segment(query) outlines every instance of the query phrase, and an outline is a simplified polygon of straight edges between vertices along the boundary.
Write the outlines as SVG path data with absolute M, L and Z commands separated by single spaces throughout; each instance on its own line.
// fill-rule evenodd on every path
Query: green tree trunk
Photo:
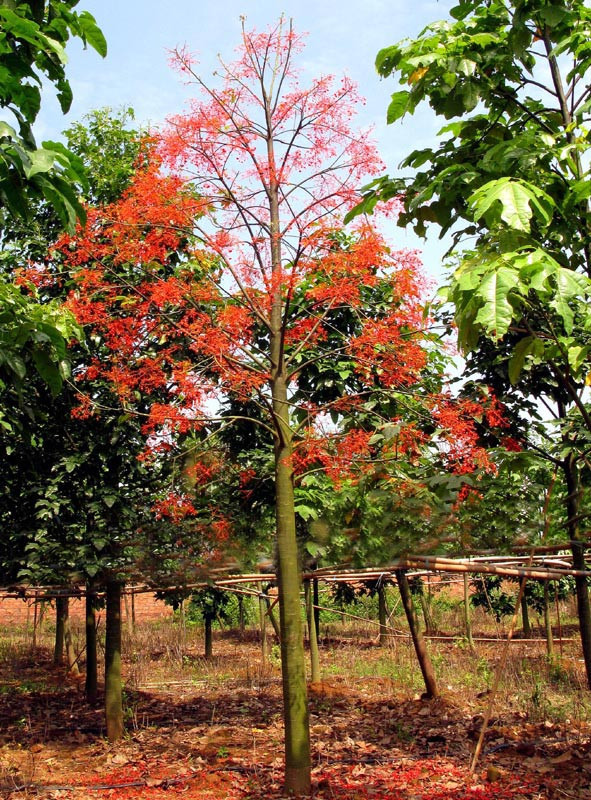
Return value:
M 387 614 L 385 586 L 383 582 L 380 582 L 377 588 L 378 602 L 379 626 L 379 645 L 383 646 L 387 644 L 388 640 Z
M 96 623 L 96 595 L 92 589 L 88 588 L 86 593 L 85 626 L 86 656 L 86 666 L 85 695 L 88 703 L 92 706 L 96 705 L 98 690 L 97 636 Z
M 544 583 L 544 622 L 547 653 L 548 659 L 551 660 L 554 655 L 554 648 L 550 609 L 549 584 L 547 580 Z
M 107 736 L 110 742 L 115 742 L 122 738 L 124 732 L 123 719 L 121 668 L 121 582 L 111 580 L 106 583 L 106 627 L 105 650 L 105 709 Z
M 304 583 L 308 628 L 310 653 L 311 673 L 311 683 L 319 683 L 321 679 L 319 651 L 313 600 L 313 594 L 310 580 L 306 580 Z
M 68 598 L 62 597 L 56 597 L 56 619 L 55 640 L 53 661 L 54 665 L 59 665 L 63 663 L 64 659 L 65 627 L 65 622 L 68 612 Z
M 531 638 L 531 627 L 529 618 L 529 614 L 527 601 L 524 593 L 521 599 L 521 603 L 522 625 L 524 638 Z
M 418 626 L 412 601 L 412 596 L 405 570 L 396 570 L 396 576 L 402 602 L 405 612 L 415 650 L 424 680 L 426 691 L 426 696 L 430 698 L 434 698 L 438 696 L 438 692 L 434 670 L 422 635 Z
M 40 608 L 37 593 L 35 593 L 34 606 L 34 617 L 33 626 L 32 645 L 32 649 L 35 650 L 37 646 L 37 635 L 39 624 L 39 610 Z
M 264 596 L 260 593 L 259 598 L 259 613 L 260 627 L 261 643 L 262 663 L 265 664 L 267 659 L 267 638 L 266 631 L 267 627 L 266 604 Z
M 270 599 L 267 596 L 265 599 L 266 609 L 266 613 L 270 621 L 273 628 L 275 634 L 279 642 L 281 641 L 281 633 L 280 626 L 275 615 Z
M 211 659 L 213 655 L 213 644 L 212 623 L 213 619 L 211 615 L 207 614 L 204 617 L 204 635 L 205 639 L 204 650 L 204 655 L 206 659 Z
M 66 597 L 66 608 L 64 618 L 64 624 L 63 628 L 64 638 L 64 645 L 66 657 L 66 662 L 69 671 L 78 674 L 79 670 L 77 659 L 73 642 L 73 638 L 71 624 L 71 620 L 69 614 L 69 599 Z
M 468 645 L 472 653 L 476 652 L 473 638 L 470 608 L 469 585 L 468 575 L 464 574 L 463 579 L 464 597 L 463 606 L 465 633 Z
M 309 724 L 305 667 L 305 657 L 300 602 L 301 578 L 296 535 L 292 465 L 292 436 L 289 424 L 287 389 L 283 377 L 279 375 L 273 383 L 273 405 L 278 429 L 275 452 L 276 521 L 280 618 L 283 706 L 285 730 L 285 789 L 296 795 L 310 794 L 311 772 Z
M 434 631 L 434 625 L 431 610 L 430 599 L 425 594 L 424 590 L 421 588 L 419 595 L 419 600 L 425 625 L 425 634 L 432 634 Z
M 313 593 L 313 599 L 315 620 L 315 624 L 317 640 L 320 641 L 321 638 L 320 629 L 319 586 L 319 582 L 317 578 L 312 579 Z
M 123 595 L 125 610 L 126 627 L 129 638 L 132 639 L 134 635 L 134 623 L 132 609 L 131 598 L 129 594 L 124 590 Z

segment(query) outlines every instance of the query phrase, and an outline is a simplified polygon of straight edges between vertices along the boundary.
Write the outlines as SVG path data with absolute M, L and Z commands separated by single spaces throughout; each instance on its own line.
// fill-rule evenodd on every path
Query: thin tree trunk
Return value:
M 260 625 L 261 643 L 262 661 L 265 665 L 267 658 L 267 641 L 266 630 L 267 626 L 266 605 L 264 596 L 261 594 L 259 597 L 259 613 Z
M 412 601 L 412 597 L 405 570 L 396 570 L 395 572 L 403 606 L 405 611 L 412 639 L 425 684 L 427 698 L 434 698 L 438 696 L 435 674 L 433 668 L 430 658 L 427 651 L 424 639 L 417 624 Z
M 69 615 L 69 599 L 66 597 L 66 606 L 64 618 L 64 644 L 66 657 L 66 661 L 69 671 L 78 674 L 79 670 L 75 651 L 73 641 L 70 616 Z
M 32 639 L 32 647 L 34 651 L 37 646 L 37 636 L 39 621 L 38 623 L 39 615 L 39 603 L 37 593 L 35 593 L 34 606 L 33 634 Z
M 56 621 L 55 640 L 53 661 L 54 665 L 59 665 L 63 663 L 64 659 L 64 624 L 68 611 L 67 597 L 56 597 Z
M 549 660 L 553 659 L 554 653 L 554 647 L 550 611 L 549 584 L 547 580 L 544 583 L 544 622 L 545 632 L 547 651 L 547 655 Z
M 267 616 L 268 616 L 272 626 L 275 634 L 279 642 L 281 641 L 281 634 L 280 625 L 277 620 L 271 603 L 268 597 L 265 598 Z
M 524 638 L 531 638 L 531 627 L 529 617 L 528 607 L 526 598 L 524 593 L 521 599 L 522 629 L 523 627 L 523 634 Z
M 377 586 L 378 602 L 379 626 L 379 645 L 384 646 L 388 641 L 387 613 L 385 587 L 385 586 L 382 580 Z
M 205 636 L 204 654 L 206 659 L 211 659 L 213 655 L 213 646 L 212 623 L 212 618 L 208 613 L 204 617 L 204 638 Z
M 318 642 L 320 642 L 321 635 L 320 633 L 320 629 L 319 586 L 319 582 L 317 578 L 312 579 L 313 593 L 313 609 L 315 618 L 315 622 L 316 634 Z
M 133 638 L 134 633 L 134 629 L 130 597 L 128 593 L 124 591 L 123 595 L 125 610 L 126 623 L 127 633 L 130 638 Z
M 293 472 L 293 434 L 290 424 L 290 409 L 284 347 L 284 300 L 281 282 L 278 281 L 271 295 L 269 352 L 270 358 L 270 383 L 274 429 L 275 500 L 276 519 L 277 567 L 280 613 L 283 708 L 285 732 L 285 791 L 298 796 L 311 794 L 311 758 L 304 647 L 300 603 L 301 576 L 296 535 Z M 280 277 L 283 268 L 282 257 L 281 222 L 279 208 L 278 172 L 274 150 L 274 131 L 271 102 L 265 91 L 264 98 L 268 168 L 270 177 L 267 192 L 269 207 L 269 237 L 272 277 Z
M 310 653 L 311 677 L 311 683 L 321 683 L 321 678 L 318 643 L 314 610 L 313 595 L 310 580 L 306 580 L 304 583 L 308 628 Z
M 97 703 L 98 685 L 97 642 L 96 615 L 96 596 L 93 590 L 89 588 L 86 593 L 85 626 L 86 654 L 86 667 L 85 694 L 88 704 L 93 706 Z
M 475 648 L 472 631 L 469 591 L 469 584 L 468 575 L 464 574 L 463 578 L 464 594 L 463 610 L 464 614 L 465 633 L 468 644 L 471 651 L 473 654 L 475 652 Z
M 105 709 L 107 736 L 110 742 L 115 742 L 122 738 L 124 731 L 123 718 L 121 669 L 121 583 L 116 581 L 108 581 L 106 585 L 106 628 L 105 651 Z
M 421 587 L 419 594 L 419 601 L 420 603 L 425 625 L 425 634 L 431 634 L 434 632 L 434 626 L 431 611 L 430 600 L 425 595 L 423 588 Z
M 185 600 L 181 599 L 179 607 L 179 649 L 180 657 L 179 659 L 182 663 L 187 643 L 187 634 L 186 615 Z
M 302 625 L 300 611 L 300 590 L 301 584 L 296 535 L 291 460 L 292 454 L 290 437 L 288 446 L 277 446 L 276 470 L 278 580 L 280 615 L 282 676 L 285 732 L 285 786 L 287 791 L 299 795 L 310 794 L 311 770 L 308 709 Z M 287 396 L 285 391 L 283 401 L 287 413 Z

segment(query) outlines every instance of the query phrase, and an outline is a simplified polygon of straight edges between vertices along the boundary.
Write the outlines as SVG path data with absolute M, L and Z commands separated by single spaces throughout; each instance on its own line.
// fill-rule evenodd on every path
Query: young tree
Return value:
M 210 87 L 197 74 L 190 54 L 179 50 L 174 57 L 183 74 L 201 90 L 202 99 L 193 101 L 189 113 L 175 117 L 121 201 L 88 213 L 88 226 L 75 237 L 64 237 L 57 248 L 78 282 L 68 304 L 80 321 L 93 329 L 110 350 L 109 364 L 90 359 L 86 376 L 106 376 L 129 410 L 141 396 L 157 396 L 143 427 L 153 456 L 172 450 L 176 436 L 192 435 L 194 448 L 236 421 L 244 432 L 244 414 L 265 433 L 272 450 L 285 726 L 286 788 L 299 795 L 310 792 L 310 754 L 300 602 L 300 575 L 294 499 L 294 473 L 312 463 L 342 469 L 359 456 L 369 458 L 373 429 L 387 420 L 372 402 L 355 423 L 355 410 L 363 407 L 368 390 L 386 396 L 410 391 L 428 370 L 430 336 L 420 297 L 424 285 L 416 253 L 389 249 L 375 228 L 363 221 L 345 235 L 339 217 L 356 202 L 355 186 L 380 165 L 367 134 L 351 130 L 349 120 L 359 99 L 350 81 L 316 78 L 307 89 L 299 86 L 293 60 L 303 43 L 284 19 L 267 33 L 244 33 L 238 62 L 223 66 L 219 87 Z M 452 398 L 432 391 L 428 406 L 450 444 L 455 437 Z M 171 493 L 159 511 L 177 517 L 195 509 L 187 492 Z M 213 514 L 212 530 L 227 539 L 229 526 Z M 472 450 L 473 439 L 450 447 L 451 459 L 458 459 L 464 444 Z M 193 467 L 197 475 L 209 468 L 207 460 L 196 458 Z M 94 413 L 93 396 L 85 396 L 82 413 Z M 345 412 L 351 412 L 347 427 L 338 426 Z M 181 247 L 193 257 L 176 259 Z
M 556 440 L 556 452 L 549 455 L 562 470 L 566 481 L 567 530 L 576 569 L 586 567 L 579 528 L 583 490 L 581 472 L 591 437 L 591 418 L 585 392 L 590 363 L 588 298 L 591 290 L 589 183 L 589 85 L 591 12 L 583 0 L 560 0 L 556 2 L 505 0 L 489 4 L 463 0 L 451 11 L 453 19 L 428 26 L 418 38 L 383 49 L 377 56 L 377 69 L 383 77 L 396 73 L 405 88 L 393 93 L 387 120 L 393 123 L 425 102 L 449 122 L 440 132 L 443 137 L 435 148 L 412 152 L 402 164 L 417 171 L 410 179 L 381 178 L 369 189 L 360 208 L 370 211 L 379 200 L 404 191 L 405 207 L 399 223 L 412 223 L 421 236 L 430 222 L 451 233 L 462 258 L 445 295 L 454 305 L 461 347 L 469 354 L 469 368 L 494 384 L 502 397 L 542 401 L 557 424 L 547 438 Z M 576 579 L 581 636 L 588 678 L 591 687 L 591 611 L 585 578 Z

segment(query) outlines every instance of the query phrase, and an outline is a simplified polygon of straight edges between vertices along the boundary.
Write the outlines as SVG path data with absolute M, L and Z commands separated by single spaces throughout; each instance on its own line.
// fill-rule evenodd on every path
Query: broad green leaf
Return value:
M 78 15 L 78 20 L 80 28 L 86 41 L 97 53 L 103 57 L 107 56 L 107 42 L 101 30 L 98 26 L 94 17 L 87 11 L 83 11 Z
M 63 384 L 62 378 L 58 366 L 50 357 L 46 351 L 37 349 L 32 352 L 33 360 L 38 373 L 48 386 L 54 398 L 60 391 Z
M 588 356 L 590 348 L 576 345 L 575 346 L 569 347 L 567 353 L 569 365 L 574 372 L 578 373 Z
M 55 161 L 55 157 L 53 153 L 45 149 L 39 149 L 29 153 L 30 165 L 25 170 L 25 174 L 27 178 L 32 178 L 35 174 L 47 172 L 51 169 Z
M 524 366 L 526 356 L 532 351 L 534 341 L 534 337 L 528 336 L 518 342 L 513 351 L 508 363 L 508 373 L 509 379 L 512 385 L 516 384 Z
M 542 190 L 524 181 L 504 177 L 487 183 L 471 195 L 468 202 L 476 220 L 490 213 L 504 222 L 510 227 L 520 231 L 529 232 L 531 227 L 530 222 L 535 210 L 543 222 L 547 225 L 551 218 L 552 199 Z
M 391 124 L 405 115 L 410 108 L 410 102 L 409 104 L 410 95 L 410 91 L 399 91 L 392 94 L 391 101 L 388 107 L 387 114 L 387 124 Z
M 583 276 L 570 270 L 565 268 L 557 270 L 554 277 L 556 284 L 553 298 L 550 303 L 562 319 L 565 330 L 568 334 L 572 333 L 573 327 L 574 314 L 569 302 L 589 295 L 591 285 L 591 281 Z
M 21 380 L 25 378 L 26 374 L 26 367 L 22 358 L 14 353 L 8 352 L 3 354 L 4 361 L 16 376 Z
M 502 266 L 484 277 L 480 286 L 476 291 L 477 296 L 485 303 L 480 309 L 476 318 L 476 322 L 481 324 L 484 328 L 496 338 L 502 337 L 508 330 L 514 315 L 514 310 L 508 298 L 509 293 L 519 282 L 519 277 L 517 271 L 507 266 Z

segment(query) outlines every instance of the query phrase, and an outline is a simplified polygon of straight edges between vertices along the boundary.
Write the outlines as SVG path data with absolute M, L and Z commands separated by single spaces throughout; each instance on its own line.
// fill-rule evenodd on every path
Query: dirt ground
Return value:
M 19 640 L 15 629 L 0 638 L 0 797 L 81 800 L 88 798 L 199 798 L 203 800 L 283 798 L 281 692 L 277 644 L 263 663 L 256 632 L 216 634 L 214 659 L 203 659 L 200 629 L 180 633 L 171 620 L 141 624 L 126 645 L 125 676 L 126 739 L 113 746 L 105 740 L 102 708 L 88 708 L 83 696 L 83 678 L 51 665 L 50 637 L 34 650 L 28 640 Z M 506 685 L 494 705 L 481 759 L 473 775 L 468 768 L 490 698 L 491 674 L 499 660 L 499 645 L 481 644 L 475 657 L 453 642 L 432 642 L 431 648 L 440 679 L 441 699 L 429 701 L 420 698 L 420 680 L 408 642 L 400 638 L 385 648 L 353 636 L 325 639 L 322 649 L 323 683 L 310 686 L 314 796 L 320 800 L 363 800 L 368 797 L 395 800 L 478 800 L 591 799 L 591 724 L 579 674 L 570 674 L 565 666 L 552 692 L 544 687 L 541 649 L 524 644 L 511 652 Z M 150 612 L 135 606 L 138 620 Z

